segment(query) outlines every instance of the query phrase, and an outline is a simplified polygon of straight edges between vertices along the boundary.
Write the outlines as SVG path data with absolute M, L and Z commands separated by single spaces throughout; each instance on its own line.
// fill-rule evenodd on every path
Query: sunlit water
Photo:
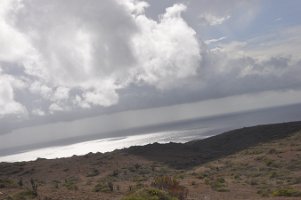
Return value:
M 90 152 L 96 153 L 97 152 L 103 152 L 101 153 L 112 151 L 118 149 L 126 148 L 131 146 L 144 145 L 157 142 L 160 143 L 164 143 L 173 142 L 182 143 L 193 140 L 206 138 L 209 135 L 203 135 L 199 132 L 206 132 L 211 130 L 204 128 L 201 130 L 198 129 L 194 130 L 170 131 L 138 135 L 131 136 L 110 138 L 88 141 L 74 144 L 70 145 L 53 147 L 38 149 L 26 152 L 0 157 L 0 162 L 6 162 L 27 161 L 34 160 L 38 158 L 45 158 L 49 159 L 65 157 L 69 157 L 75 155 L 84 155 Z

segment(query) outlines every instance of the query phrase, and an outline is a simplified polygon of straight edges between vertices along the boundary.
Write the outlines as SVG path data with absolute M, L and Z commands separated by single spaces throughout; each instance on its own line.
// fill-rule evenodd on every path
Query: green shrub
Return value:
M 64 186 L 69 190 L 78 190 L 78 188 L 75 182 L 75 179 L 71 178 L 67 179 L 65 179 L 65 181 L 63 185 Z
M 216 191 L 221 192 L 228 192 L 229 190 L 226 185 L 225 179 L 223 178 L 218 178 L 216 179 L 211 182 L 210 183 L 211 188 Z
M 146 188 L 144 189 L 138 190 L 138 191 L 123 198 L 122 200 L 177 200 L 179 199 L 171 196 L 166 192 L 158 189 L 150 188 Z
M 297 189 L 288 188 L 286 189 L 282 189 L 276 190 L 271 194 L 274 196 L 290 197 L 301 197 L 301 191 L 295 190 Z
M 106 193 L 113 192 L 114 188 L 114 186 L 112 182 L 101 182 L 96 185 L 95 186 L 93 191 L 96 192 L 104 192 Z
M 188 190 L 183 186 L 179 185 L 179 182 L 174 178 L 167 176 L 162 176 L 160 177 L 156 177 L 153 182 L 152 185 L 154 187 L 167 192 L 172 196 L 178 198 L 179 200 L 183 200 L 187 198 Z
M 17 185 L 14 180 L 8 179 L 0 179 L 0 188 L 10 188 L 18 186 Z
M 23 191 L 16 194 L 11 198 L 14 200 L 26 200 L 33 199 L 37 196 L 30 190 L 25 190 L 27 191 Z

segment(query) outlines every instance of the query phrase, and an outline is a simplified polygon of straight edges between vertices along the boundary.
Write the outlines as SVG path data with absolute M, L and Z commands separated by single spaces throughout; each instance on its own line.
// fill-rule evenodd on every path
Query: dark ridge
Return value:
M 183 144 L 174 143 L 162 144 L 156 143 L 144 146 L 135 146 L 122 150 L 128 153 L 140 156 L 150 160 L 164 163 L 176 169 L 182 169 L 191 168 L 200 164 L 203 164 L 210 161 L 222 158 L 258 144 L 268 142 L 273 140 L 285 138 L 301 130 L 301 121 L 293 122 L 277 124 L 261 125 L 239 129 L 223 133 L 203 140 L 193 141 Z

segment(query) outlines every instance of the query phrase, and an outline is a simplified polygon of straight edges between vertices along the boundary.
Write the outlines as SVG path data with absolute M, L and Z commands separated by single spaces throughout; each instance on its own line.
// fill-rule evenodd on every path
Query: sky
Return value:
M 301 103 L 301 14 L 299 10 L 301 4 L 300 0 L 251 0 L 161 0 L 63 0 L 0 0 L 0 150 L 94 134 L 101 134 L 128 129 L 202 117 L 216 116 L 231 113 L 296 104 Z

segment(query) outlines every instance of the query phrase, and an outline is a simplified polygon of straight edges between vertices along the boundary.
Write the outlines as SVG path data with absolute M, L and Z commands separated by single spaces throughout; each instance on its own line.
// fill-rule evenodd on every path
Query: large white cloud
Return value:
M 1 74 L 1 71 L 0 73 L 0 118 L 1 118 L 6 115 L 9 115 L 14 114 L 18 116 L 20 116 L 26 114 L 27 112 L 26 108 L 21 104 L 15 100 L 14 94 L 13 85 L 10 81 L 14 81 L 12 77 L 9 77 Z
M 175 4 L 174 6 L 167 8 L 165 14 L 160 17 L 159 22 L 149 19 L 144 15 L 138 15 L 135 19 L 140 29 L 140 34 L 135 37 L 133 41 L 135 54 L 138 59 L 139 66 L 141 66 L 138 70 L 138 81 L 143 81 L 158 88 L 169 88 L 177 85 L 176 82 L 182 79 L 196 75 L 201 62 L 201 48 L 196 37 L 196 32 L 190 27 L 186 23 L 181 16 L 181 13 L 185 11 L 187 7 L 182 4 Z
M 0 1 L 0 55 L 0 61 L 4 61 L 8 62 L 10 61 L 14 62 L 18 61 L 23 58 L 25 57 L 23 57 L 28 51 L 28 45 L 29 45 L 26 40 L 21 33 L 15 31 L 13 27 L 9 24 L 10 19 L 8 15 L 12 10 L 17 9 L 15 3 L 14 5 L 12 1 L 6 0 L 2 0 L 4 1 Z
M 69 0 L 64 1 L 58 0 L 47 1 L 35 0 L 6 0 L 2 2 L 0 27 L 0 40 L 2 45 L 0 49 L 0 62 L 10 62 L 14 65 L 20 65 L 24 67 L 24 72 L 23 76 L 27 77 L 30 92 L 34 95 L 38 95 L 48 102 L 50 112 L 67 109 L 71 106 L 90 107 L 94 105 L 109 106 L 117 103 L 119 99 L 117 90 L 125 87 L 131 83 L 145 83 L 161 89 L 167 89 L 175 86 L 174 82 L 195 75 L 201 59 L 200 50 L 195 31 L 182 19 L 181 14 L 187 7 L 179 3 L 167 9 L 158 22 L 145 16 L 144 10 L 149 5 L 143 1 L 134 0 L 120 1 L 105 0 L 101 1 Z

